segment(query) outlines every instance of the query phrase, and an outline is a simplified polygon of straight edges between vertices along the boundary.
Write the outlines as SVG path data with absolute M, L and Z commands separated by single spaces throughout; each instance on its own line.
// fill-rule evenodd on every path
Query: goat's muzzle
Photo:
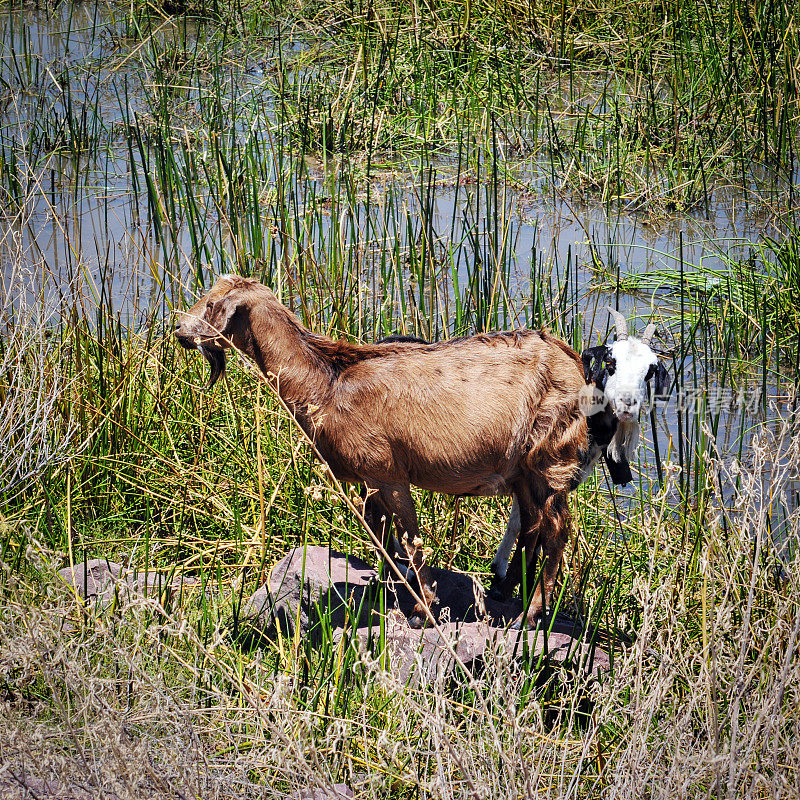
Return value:
M 179 323 L 174 330 L 174 334 L 180 345 L 186 349 L 199 351 L 208 362 L 211 370 L 209 381 L 206 388 L 212 388 L 217 381 L 226 370 L 226 356 L 224 350 L 213 343 L 213 337 L 203 337 L 187 331 Z
M 628 422 L 638 420 L 640 411 L 640 404 L 636 399 L 629 395 L 618 398 L 614 404 L 614 410 L 618 419 L 622 422 Z

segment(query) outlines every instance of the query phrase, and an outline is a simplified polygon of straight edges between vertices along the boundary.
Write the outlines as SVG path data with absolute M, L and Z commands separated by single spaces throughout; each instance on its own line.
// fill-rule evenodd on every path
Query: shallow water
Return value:
M 8 181 L 2 181 L 4 220 L 0 254 L 7 283 L 22 269 L 41 274 L 50 301 L 78 303 L 90 317 L 96 303 L 113 307 L 124 323 L 139 327 L 155 312 L 166 320 L 181 296 L 220 273 L 239 269 L 243 251 L 251 263 L 260 256 L 274 264 L 311 262 L 330 266 L 334 253 L 341 269 L 359 270 L 348 277 L 364 306 L 366 323 L 350 333 L 371 338 L 370 320 L 382 314 L 391 326 L 438 338 L 453 331 L 454 275 L 462 291 L 471 283 L 488 293 L 500 279 L 505 302 L 472 321 L 492 328 L 539 322 L 530 310 L 534 291 L 549 293 L 544 323 L 582 343 L 595 342 L 609 330 L 603 305 L 615 302 L 639 327 L 677 301 L 667 293 L 617 294 L 612 290 L 620 276 L 678 271 L 680 260 L 687 272 L 699 265 L 724 268 L 720 254 L 745 253 L 764 235 L 778 235 L 768 203 L 732 188 L 716 188 L 708 211 L 652 219 L 644 212 L 593 202 L 579 202 L 547 190 L 543 165 L 514 166 L 514 174 L 526 176 L 524 192 L 516 181 L 492 186 L 466 181 L 450 160 L 396 169 L 374 169 L 368 197 L 357 174 L 364 166 L 339 159 L 325 166 L 308 159 L 304 168 L 290 170 L 284 201 L 300 224 L 293 240 L 278 235 L 270 211 L 278 206 L 271 187 L 278 177 L 274 170 L 261 176 L 266 194 L 263 220 L 257 224 L 266 234 L 258 252 L 243 247 L 244 235 L 232 231 L 201 174 L 192 185 L 200 222 L 190 223 L 185 212 L 159 217 L 146 190 L 148 180 L 157 181 L 154 143 L 135 151 L 125 130 L 132 118 L 146 120 L 156 91 L 150 83 L 156 56 L 171 49 L 149 45 L 174 38 L 191 54 L 196 29 L 165 20 L 145 42 L 130 38 L 123 12 L 107 6 L 63 3 L 50 13 L 7 10 L 0 20 L 2 99 L 0 142 L 6 174 L 12 158 L 25 186 L 21 207 L 8 202 Z M 683 438 L 686 463 L 701 437 L 700 425 L 718 419 L 717 439 L 722 455 L 729 459 L 745 453 L 752 428 L 781 411 L 785 389 L 771 380 L 714 390 L 714 360 L 695 364 L 687 356 L 677 365 L 689 390 L 657 411 L 661 458 L 669 451 L 675 461 Z M 260 68 L 248 72 L 228 63 L 216 81 L 251 110 L 249 129 L 233 132 L 267 153 L 274 145 L 273 83 Z M 389 293 L 380 269 L 382 255 L 399 243 L 401 257 L 424 245 L 432 254 L 427 272 L 404 267 L 403 286 Z M 204 101 L 206 74 L 199 70 L 195 85 L 175 87 L 175 142 L 189 136 L 188 120 Z M 642 465 L 645 479 L 656 480 L 651 450 Z M 675 336 L 664 330 L 661 347 L 675 353 Z M 85 134 L 83 153 L 69 143 Z M 764 402 L 763 387 L 778 410 Z M 694 410 L 705 402 L 714 412 Z M 324 299 L 318 311 L 326 318 Z
M 23 161 L 25 177 L 36 186 L 23 213 L 6 215 L 8 225 L 3 244 L 26 253 L 30 261 L 45 261 L 54 273 L 69 276 L 79 267 L 99 281 L 102 270 L 111 270 L 120 284 L 113 297 L 124 302 L 151 246 L 153 227 L 148 217 L 143 171 L 148 167 L 131 154 L 122 126 L 132 111 L 145 116 L 148 106 L 148 64 L 160 53 L 175 51 L 169 45 L 147 52 L 152 42 L 173 36 L 191 54 L 193 29 L 185 23 L 164 20 L 144 43 L 127 36 L 123 12 L 102 4 L 63 3 L 52 12 L 8 11 L 0 19 L 1 73 L 7 86 L 1 127 L 4 149 Z M 719 252 L 745 247 L 763 235 L 778 233 L 763 205 L 733 189 L 717 188 L 709 213 L 674 214 L 654 220 L 644 213 L 590 201 L 581 203 L 542 188 L 544 165 L 535 163 L 514 172 L 526 175 L 526 192 L 501 184 L 498 210 L 493 208 L 485 186 L 454 186 L 454 169 L 445 159 L 421 180 L 415 164 L 385 177 L 377 171 L 370 213 L 376 220 L 385 217 L 384 202 L 404 207 L 416 225 L 425 206 L 432 238 L 465 250 L 467 257 L 489 259 L 496 216 L 510 228 L 520 288 L 530 276 L 531 261 L 545 259 L 558 270 L 577 263 L 580 284 L 592 283 L 592 247 L 608 271 L 629 274 L 676 268 L 681 237 L 686 270 L 697 264 L 720 266 Z M 93 155 L 76 157 L 54 146 L 48 151 L 25 142 L 49 120 L 54 136 L 69 137 L 68 109 L 89 108 L 87 128 L 100 143 Z M 237 69 L 239 89 L 251 104 L 264 100 L 262 143 L 267 143 L 273 126 L 271 83 Z M 173 230 L 176 250 L 191 259 L 189 230 Z M 184 88 L 175 102 L 191 104 L 199 88 Z M 324 173 L 308 170 L 307 183 L 330 184 Z M 362 229 L 366 215 L 363 202 L 353 210 Z M 419 194 L 434 185 L 432 206 Z M 405 238 L 405 221 L 400 219 L 395 233 Z M 337 165 L 340 176 L 348 172 L 347 163 Z M 226 265 L 209 264 L 214 273 Z M 144 284 L 152 277 L 148 268 L 144 273 Z M 308 190 L 295 184 L 298 196 Z

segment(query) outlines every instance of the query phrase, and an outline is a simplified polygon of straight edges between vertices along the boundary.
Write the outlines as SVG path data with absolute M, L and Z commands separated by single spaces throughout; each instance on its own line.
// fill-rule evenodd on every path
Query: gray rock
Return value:
M 592 670 L 609 668 L 608 654 L 599 649 L 592 650 L 583 640 L 575 621 L 559 617 L 548 627 L 550 633 L 509 630 L 508 626 L 522 611 L 521 601 L 499 602 L 483 596 L 483 589 L 468 575 L 441 569 L 432 569 L 437 595 L 438 628 L 411 629 L 405 618 L 413 611 L 414 599 L 404 584 L 389 579 L 381 583 L 375 570 L 363 560 L 318 546 L 293 549 L 273 567 L 267 582 L 242 604 L 234 625 L 234 630 L 274 638 L 279 631 L 291 637 L 299 629 L 314 645 L 323 632 L 322 620 L 330 625 L 332 637 L 338 641 L 344 634 L 364 641 L 376 641 L 380 633 L 381 608 L 384 612 L 384 640 L 392 669 L 404 680 L 414 677 L 426 681 L 434 677 L 439 670 L 450 670 L 454 664 L 453 654 L 464 665 L 470 667 L 482 661 L 487 651 L 502 649 L 520 656 L 524 653 L 545 654 L 552 665 L 571 659 Z
M 134 597 L 149 596 L 161 597 L 164 591 L 168 591 L 172 596 L 183 588 L 195 587 L 198 583 L 197 579 L 176 575 L 170 580 L 169 576 L 153 570 L 135 570 L 105 559 L 88 559 L 57 571 L 58 576 L 82 598 L 103 605 L 109 603 L 116 597 L 122 600 L 129 600 Z
M 369 604 L 364 602 L 367 591 L 377 589 L 376 573 L 366 562 L 319 546 L 292 549 L 271 571 L 267 583 L 256 591 L 239 609 L 238 618 L 268 636 L 274 636 L 278 628 L 286 635 L 292 636 L 298 626 L 307 635 L 319 634 L 320 611 L 326 610 L 333 628 L 344 627 L 346 620 L 352 624 L 353 615 L 359 615 L 359 623 L 363 623 L 369 616 Z

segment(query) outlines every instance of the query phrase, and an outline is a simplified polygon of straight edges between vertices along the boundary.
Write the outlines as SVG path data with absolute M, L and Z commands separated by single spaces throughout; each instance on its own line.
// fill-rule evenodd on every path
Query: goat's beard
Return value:
M 202 345 L 197 345 L 197 349 L 206 359 L 209 363 L 211 371 L 210 378 L 206 388 L 212 388 L 221 375 L 225 372 L 226 366 L 226 358 L 224 349 L 212 348 Z
M 631 461 L 636 453 L 640 437 L 640 425 L 637 419 L 631 420 L 619 421 L 616 432 L 608 445 L 607 450 L 608 455 L 614 462 L 621 463 L 624 461 Z

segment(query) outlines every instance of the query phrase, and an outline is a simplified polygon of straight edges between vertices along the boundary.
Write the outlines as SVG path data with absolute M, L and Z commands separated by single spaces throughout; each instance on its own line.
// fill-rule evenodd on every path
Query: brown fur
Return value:
M 420 532 L 409 485 L 454 495 L 518 495 L 523 522 L 518 548 L 503 589 L 508 594 L 521 579 L 523 548 L 530 558 L 538 545 L 546 556 L 544 598 L 539 591 L 531 606 L 531 618 L 540 613 L 552 589 L 569 528 L 566 496 L 579 465 L 580 452 L 587 447 L 587 421 L 578 408 L 577 395 L 584 383 L 581 358 L 564 343 L 543 331 L 521 330 L 461 338 L 435 344 L 397 342 L 361 346 L 311 333 L 266 287 L 253 280 L 225 276 L 184 317 L 175 334 L 183 346 L 200 349 L 218 370 L 224 367 L 224 349 L 231 345 L 251 357 L 282 397 L 340 481 L 362 482 L 377 493 L 370 521 L 381 519 L 384 537 L 393 513 L 401 535 L 407 534 L 414 566 L 419 571 L 424 600 L 431 605 L 435 597 L 421 552 L 414 544 Z

